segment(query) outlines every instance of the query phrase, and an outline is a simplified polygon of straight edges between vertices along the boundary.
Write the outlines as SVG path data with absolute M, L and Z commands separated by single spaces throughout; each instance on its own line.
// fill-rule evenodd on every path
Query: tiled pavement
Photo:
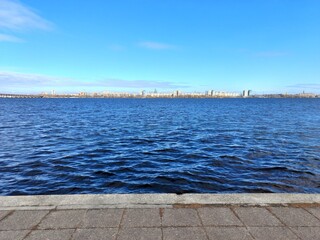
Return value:
M 200 207 L 178 208 L 145 208 L 119 209 L 113 208 L 95 209 L 47 210 L 30 210 L 0 211 L 0 240 L 17 240 L 21 239 L 34 240 L 67 240 L 71 239 L 110 240 L 143 240 L 180 240 L 253 240 L 287 240 L 301 239 L 312 240 L 320 240 L 320 207 L 243 207 L 232 206 L 228 207 Z

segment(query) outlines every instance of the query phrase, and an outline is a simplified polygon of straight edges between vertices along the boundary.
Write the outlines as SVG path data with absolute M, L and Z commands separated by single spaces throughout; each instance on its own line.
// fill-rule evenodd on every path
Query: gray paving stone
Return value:
M 312 214 L 319 219 L 320 219 L 320 208 L 318 207 L 316 208 L 307 208 L 307 212 L 308 211 Z
M 22 231 L 0 231 L 0 240 L 21 240 L 28 234 L 29 230 L 26 230 Z
M 289 228 L 285 227 L 249 227 L 249 230 L 250 232 L 256 240 L 293 240 L 298 239 L 295 234 L 290 231 Z
M 106 227 L 104 228 L 111 227 L 119 227 L 121 219 L 123 213 L 123 209 L 101 209 L 97 210 L 88 210 L 86 214 L 85 215 L 82 225 L 83 228 L 87 228 Z
M 9 216 L 4 219 L 0 222 L 0 230 L 21 230 L 30 229 L 37 225 L 41 220 L 43 217 L 49 213 L 49 211 L 36 211 L 32 210 L 34 211 L 16 211 L 14 212 Z
M 253 239 L 246 228 L 244 227 L 206 227 L 206 231 L 210 240 L 253 240 Z
M 241 207 L 233 209 L 240 218 L 245 225 L 250 226 L 282 226 L 284 225 L 265 208 L 253 207 Z
M 124 214 L 123 220 L 122 227 L 160 227 L 161 225 L 160 210 L 155 208 L 156 209 L 127 209 Z
M 162 233 L 160 228 L 126 228 L 120 230 L 117 240 L 161 240 L 162 238 Z
M 207 238 L 204 229 L 200 227 L 180 227 L 178 228 L 164 228 L 163 231 L 163 239 L 166 240 L 207 240 Z
M 42 220 L 38 227 L 38 229 L 57 229 L 70 228 L 74 228 L 78 227 L 83 218 L 86 211 L 84 210 L 63 210 L 61 211 L 54 211 L 52 212 Z
M 69 230 L 64 229 L 66 230 L 35 230 L 31 232 L 25 240 L 69 240 L 71 237 L 74 231 L 73 229 L 67 229 Z
M 118 229 L 116 228 L 97 228 L 93 229 L 77 229 L 72 239 L 75 240 L 89 240 L 87 239 L 94 240 L 112 240 L 116 239 L 116 237 Z
M 288 226 L 320 226 L 320 221 L 317 219 L 311 214 L 305 210 L 301 208 L 285 207 L 272 207 L 271 210 L 282 222 Z
M 202 220 L 203 225 L 208 226 L 244 226 L 241 222 L 229 208 L 221 207 L 213 207 L 211 208 L 199 208 L 198 211 L 200 216 Z
M 11 211 L 0 211 L 0 220 L 1 220 L 7 216 L 10 212 Z
M 298 235 L 301 239 L 306 240 L 320 240 L 320 227 L 292 227 L 291 230 Z
M 179 208 L 177 209 L 164 209 L 163 211 L 162 224 L 164 226 L 199 226 L 202 224 L 201 223 L 196 210 L 195 209 Z

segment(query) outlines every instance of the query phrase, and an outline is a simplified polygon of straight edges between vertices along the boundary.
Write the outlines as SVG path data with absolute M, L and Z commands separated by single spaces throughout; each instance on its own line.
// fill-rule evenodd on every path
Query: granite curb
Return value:
M 320 206 L 320 194 L 276 194 L 270 193 L 266 194 L 263 193 L 259 194 L 184 194 L 180 195 L 174 194 L 98 194 L 76 195 L 45 195 L 23 196 L 0 196 L 0 210 L 33 210 L 40 209 L 45 210 L 58 209 L 115 208 L 168 208 L 173 207 L 177 208 L 182 207 L 220 206 L 295 206 L 299 207 L 304 206 Z

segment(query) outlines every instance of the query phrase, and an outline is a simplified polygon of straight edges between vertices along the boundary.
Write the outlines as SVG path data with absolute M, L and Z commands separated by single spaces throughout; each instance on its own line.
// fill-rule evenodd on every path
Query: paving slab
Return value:
M 297 237 L 289 228 L 285 227 L 249 227 L 249 231 L 253 236 L 255 240 L 293 240 L 298 239 Z
M 41 222 L 38 227 L 38 229 L 56 229 L 73 228 L 77 228 L 83 220 L 86 210 L 67 210 L 63 211 L 57 210 L 59 211 L 53 211 L 44 218 Z
M 113 195 L 38 196 L 18 197 L 0 197 L 0 239 L 72 239 L 131 239 L 156 239 L 182 239 L 231 240 L 236 239 L 245 240 L 282 239 L 319 240 L 320 217 L 319 219 L 320 194 L 224 194 L 185 194 L 181 195 L 163 194 L 136 194 L 128 195 L 116 194 Z M 288 208 L 287 204 L 292 204 Z M 28 209 L 23 211 L 18 209 Z
M 317 218 L 320 220 L 320 207 L 316 208 L 307 208 L 306 210 L 310 212 L 312 214 Z
M 122 226 L 123 228 L 130 227 L 161 227 L 160 209 L 152 209 L 146 208 L 148 209 L 127 209 L 124 214 L 123 219 Z
M 50 212 L 48 211 L 16 211 L 12 213 L 12 214 L 0 221 L 0 230 L 23 230 L 30 229 L 37 225 L 41 220 L 44 217 Z
M 96 228 L 94 229 L 77 229 L 73 236 L 72 240 L 115 240 L 118 230 L 117 228 Z
M 21 231 L 0 231 L 0 240 L 21 240 L 27 235 L 30 230 L 25 230 Z
M 274 213 L 285 225 L 290 226 L 320 226 L 320 221 L 310 213 L 302 208 L 284 207 L 271 207 L 270 209 L 272 213 Z
M 97 210 L 88 210 L 85 215 L 82 224 L 81 223 L 82 228 L 92 228 L 103 227 L 107 228 L 114 227 L 119 227 L 122 216 L 124 210 L 122 209 L 101 209 Z
M 183 208 L 180 208 L 176 209 L 165 209 L 163 210 L 162 223 L 163 226 L 200 226 L 201 224 L 197 211 L 194 209 Z
M 180 227 L 178 228 L 164 228 L 163 231 L 163 239 L 166 240 L 207 240 L 206 234 L 203 228 L 201 227 Z
M 67 229 L 69 230 L 64 229 L 66 230 L 35 230 L 30 233 L 25 239 L 26 240 L 69 240 L 71 237 L 74 231 L 74 230 Z
M 257 207 L 237 207 L 233 209 L 235 212 L 246 226 L 283 226 L 283 224 L 265 208 Z
M 206 231 L 210 240 L 253 240 L 253 239 L 246 227 L 206 227 Z
M 305 240 L 320 240 L 320 227 L 292 227 L 291 230 L 302 239 Z
M 202 220 L 203 225 L 208 226 L 243 226 L 242 222 L 240 221 L 230 208 L 222 207 L 214 207 L 210 208 L 199 208 L 198 211 L 200 216 Z
M 11 211 L 0 211 L 0 220 L 1 220 L 7 216 Z
M 125 229 L 120 229 L 119 234 L 117 238 L 117 240 L 162 240 L 162 232 L 160 228 L 123 228 Z

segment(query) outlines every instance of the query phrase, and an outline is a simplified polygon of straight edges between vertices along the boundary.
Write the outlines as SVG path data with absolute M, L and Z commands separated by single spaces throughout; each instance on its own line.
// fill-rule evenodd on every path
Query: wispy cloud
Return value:
M 53 24 L 38 15 L 35 11 L 28 7 L 24 5 L 18 0 L 0 0 L 0 42 L 22 42 L 24 41 L 20 38 L 12 35 L 13 32 L 18 33 L 24 31 L 36 29 L 43 30 L 48 30 L 52 29 Z M 10 35 L 7 33 L 10 32 Z
M 75 81 L 71 79 L 55 77 L 36 74 L 31 74 L 12 72 L 0 72 L 0 87 L 28 87 L 32 86 L 37 87 L 45 86 L 43 87 L 50 86 L 62 86 L 65 82 L 66 84 L 67 85 L 73 84 L 77 83 Z
M 52 24 L 38 15 L 35 11 L 24 5 L 20 2 L 16 0 L 0 0 L 0 29 L 14 30 L 16 31 L 21 30 L 38 29 L 45 30 L 49 30 L 52 26 Z
M 11 35 L 5 34 L 1 34 L 0 32 L 0 42 L 23 42 L 23 40 L 17 37 Z
M 142 80 L 133 80 L 113 79 L 107 79 L 103 81 L 99 81 L 101 85 L 102 84 L 108 87 L 125 88 L 161 88 L 172 89 L 181 88 L 185 88 L 188 86 L 179 85 L 166 81 L 162 81 Z
M 72 89 L 87 88 L 99 88 L 103 89 L 108 88 L 119 88 L 134 89 L 138 88 L 141 89 L 145 88 L 146 89 L 151 88 L 170 89 L 185 88 L 189 86 L 179 85 L 172 82 L 164 81 L 142 80 L 135 80 L 113 79 L 108 78 L 108 79 L 92 81 L 81 81 L 73 79 L 67 78 L 57 77 L 35 74 L 29 74 L 13 72 L 0 72 L 0 89 L 33 89 L 35 88 L 44 90 L 52 88 L 68 88 Z
M 269 58 L 276 57 L 280 57 L 287 56 L 288 54 L 287 52 L 277 51 L 262 51 L 254 53 L 254 56 L 261 57 L 271 57 Z
M 290 88 L 302 89 L 313 90 L 311 89 L 318 90 L 320 89 L 320 83 L 306 83 L 308 84 L 301 83 L 303 84 L 297 84 L 286 86 Z
M 176 46 L 168 44 L 156 42 L 146 41 L 142 42 L 140 42 L 139 45 L 140 47 L 149 49 L 158 50 L 163 50 L 176 49 Z

